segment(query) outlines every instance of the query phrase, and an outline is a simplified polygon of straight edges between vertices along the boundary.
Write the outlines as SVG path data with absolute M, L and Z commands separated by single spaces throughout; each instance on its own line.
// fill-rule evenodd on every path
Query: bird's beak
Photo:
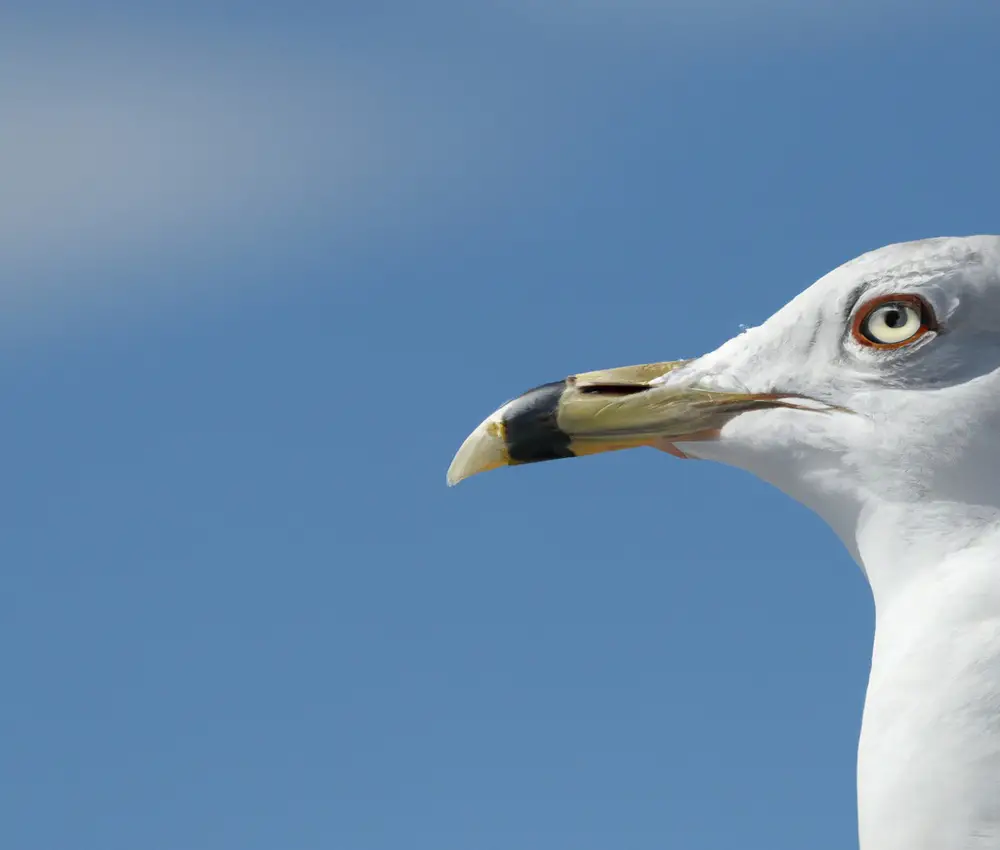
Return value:
M 716 438 L 722 426 L 737 414 L 751 410 L 795 406 L 787 395 L 717 392 L 661 381 L 669 372 L 691 361 L 674 361 L 582 373 L 560 381 L 537 387 L 501 407 L 476 428 L 459 449 L 448 471 L 447 481 L 451 486 L 477 473 L 501 467 L 650 445 L 670 451 L 675 441 L 692 441 Z

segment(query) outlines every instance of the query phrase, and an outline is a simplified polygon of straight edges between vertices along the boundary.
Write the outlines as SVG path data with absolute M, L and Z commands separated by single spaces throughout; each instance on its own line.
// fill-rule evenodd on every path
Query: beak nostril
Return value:
M 630 384 L 622 383 L 610 383 L 606 384 L 597 384 L 578 386 L 577 388 L 580 393 L 590 394 L 616 396 L 625 396 L 640 393 L 646 391 L 650 387 L 643 385 Z

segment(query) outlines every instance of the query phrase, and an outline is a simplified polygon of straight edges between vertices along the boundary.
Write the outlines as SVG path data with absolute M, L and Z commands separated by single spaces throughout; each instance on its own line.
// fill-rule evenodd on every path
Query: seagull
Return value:
M 877 610 L 874 645 L 858 750 L 857 781 L 860 850 L 1000 850 L 1000 235 L 938 238 L 890 245 L 855 258 L 824 276 L 758 327 L 748 328 L 704 357 L 583 373 L 538 387 L 498 408 L 466 439 L 448 471 L 449 485 L 494 468 L 652 445 L 680 458 L 713 460 L 748 470 L 813 510 L 832 528 L 868 578 Z

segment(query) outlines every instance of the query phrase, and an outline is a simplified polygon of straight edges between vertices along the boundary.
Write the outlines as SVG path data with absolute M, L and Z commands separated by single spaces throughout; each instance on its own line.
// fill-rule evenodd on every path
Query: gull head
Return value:
M 753 472 L 819 512 L 850 545 L 860 515 L 872 500 L 905 503 L 927 497 L 1000 507 L 1000 453 L 994 435 L 1000 432 L 1000 237 L 994 236 L 931 239 L 891 245 L 860 256 L 822 277 L 758 327 L 750 328 L 702 357 L 584 373 L 540 386 L 499 407 L 465 440 L 448 471 L 449 485 L 489 469 L 637 447 L 655 447 L 680 457 L 721 461 Z

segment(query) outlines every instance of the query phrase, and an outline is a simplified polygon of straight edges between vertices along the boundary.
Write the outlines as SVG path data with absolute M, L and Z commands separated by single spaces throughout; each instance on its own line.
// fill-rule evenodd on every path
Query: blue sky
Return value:
M 998 231 L 997 11 L 994 3 L 875 0 L 823 4 L 580 0 L 399 3 L 359 4 L 161 4 L 8 8 L 0 20 L 0 382 L 4 399 L 0 553 L 4 566 L 2 836 L 18 850 L 606 850 L 855 847 L 854 756 L 870 648 L 873 609 L 861 574 L 825 526 L 799 506 L 740 471 L 639 451 L 498 472 L 447 490 L 443 475 L 462 438 L 494 407 L 527 387 L 581 370 L 697 355 L 763 319 L 828 269 L 866 250 L 904 239 Z

